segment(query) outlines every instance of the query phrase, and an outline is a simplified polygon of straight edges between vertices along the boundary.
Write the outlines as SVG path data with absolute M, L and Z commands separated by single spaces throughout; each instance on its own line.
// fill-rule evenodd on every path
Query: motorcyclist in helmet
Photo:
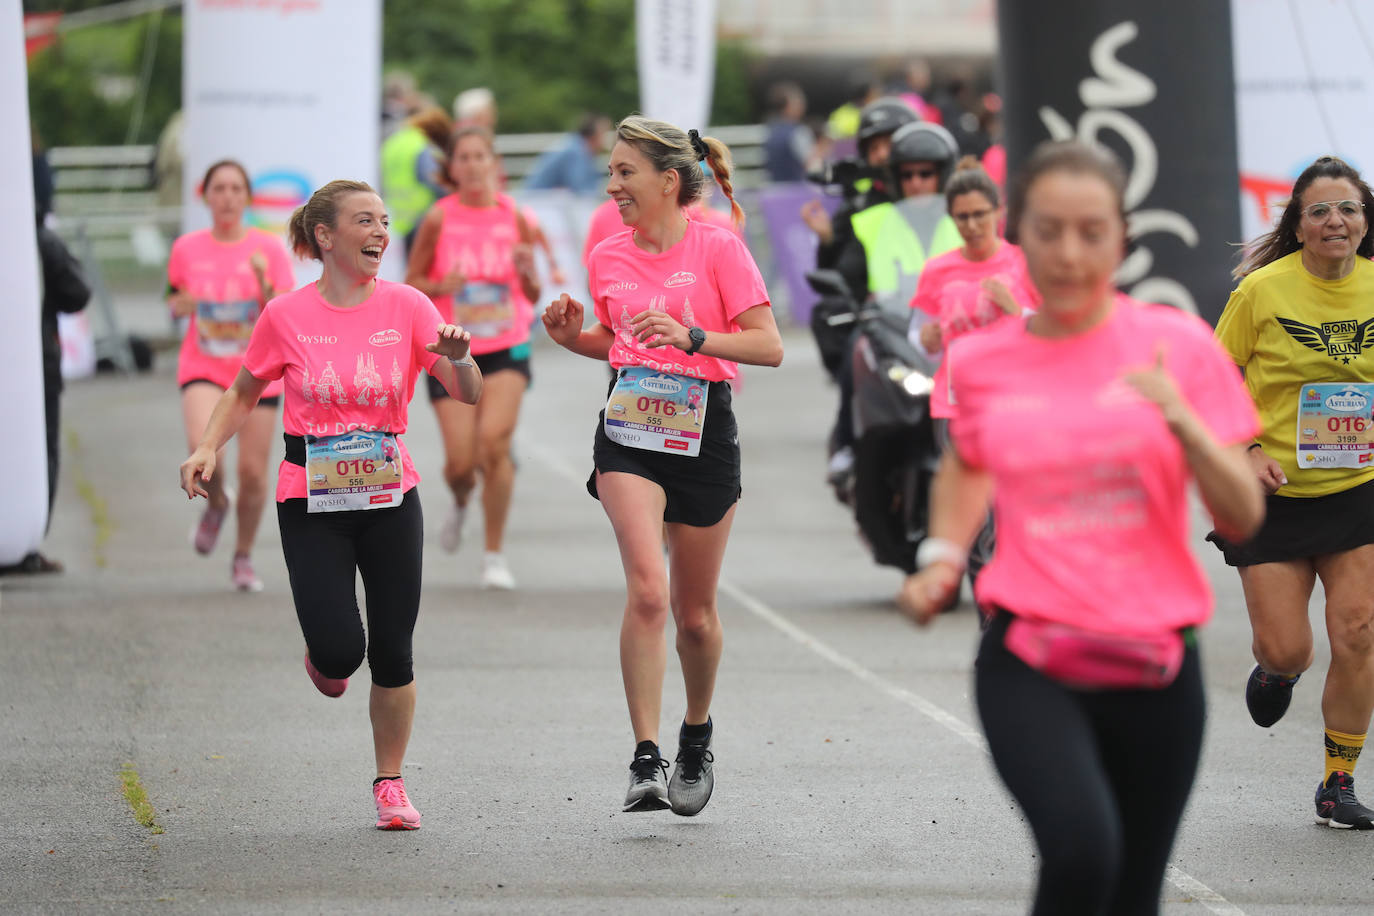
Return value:
M 852 183 L 837 175 L 837 182 L 846 186 L 845 201 L 832 219 L 819 200 L 809 201 L 801 210 L 802 218 L 818 237 L 817 268 L 839 270 L 856 294 L 862 296 L 866 287 L 861 253 L 856 259 L 852 218 L 856 213 L 892 198 L 886 174 L 876 178 L 864 178 Z M 919 116 L 906 102 L 896 97 L 882 97 L 862 108 L 856 140 L 864 171 L 884 171 L 888 164 L 892 135 L 904 125 L 916 122 Z M 847 167 L 854 170 L 859 163 L 836 163 L 835 172 Z
M 912 314 L 909 305 L 925 262 L 931 257 L 960 247 L 963 243 L 953 220 L 948 215 L 942 192 L 959 158 L 959 148 L 950 133 L 938 124 L 916 121 L 905 124 L 891 135 L 888 162 L 893 199 L 877 202 L 850 217 L 855 238 L 837 260 L 862 281 L 850 283 L 857 297 L 865 295 L 883 309 L 906 320 Z M 828 475 L 833 484 L 844 478 L 852 466 L 854 441 L 852 411 L 852 346 L 846 349 L 846 363 L 838 374 L 840 405 L 832 434 Z

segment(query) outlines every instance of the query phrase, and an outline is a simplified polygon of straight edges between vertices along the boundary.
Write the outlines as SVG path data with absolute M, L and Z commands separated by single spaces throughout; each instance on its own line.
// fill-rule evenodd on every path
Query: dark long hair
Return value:
M 1364 207 L 1366 222 L 1365 233 L 1356 250 L 1358 257 L 1369 258 L 1374 256 L 1374 237 L 1370 230 L 1369 218 L 1374 209 L 1374 194 L 1358 172 L 1346 162 L 1334 156 L 1323 156 L 1312 163 L 1298 177 L 1280 220 L 1272 230 L 1260 236 L 1247 246 L 1242 260 L 1232 273 L 1238 279 L 1301 248 L 1298 229 L 1302 216 L 1302 198 L 1308 187 L 1320 177 L 1349 181 L 1356 188 Z

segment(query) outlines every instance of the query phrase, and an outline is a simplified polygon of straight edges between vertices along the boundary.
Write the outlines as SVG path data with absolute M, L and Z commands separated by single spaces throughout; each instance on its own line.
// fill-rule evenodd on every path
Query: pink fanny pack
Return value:
M 1089 689 L 1159 689 L 1169 686 L 1179 674 L 1185 651 L 1185 639 L 1180 631 L 1171 631 L 1145 636 L 1125 636 L 1086 630 L 1061 623 L 1036 620 L 1013 616 L 1004 638 L 1006 648 L 1031 667 L 1070 687 Z

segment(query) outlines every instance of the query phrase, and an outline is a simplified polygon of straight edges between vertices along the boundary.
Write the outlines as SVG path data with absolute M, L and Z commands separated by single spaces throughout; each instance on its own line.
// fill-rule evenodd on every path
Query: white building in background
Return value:
M 721 0 L 718 6 L 718 23 L 722 36 L 745 38 L 758 50 L 768 56 L 817 56 L 852 57 L 901 55 L 986 58 L 996 54 L 996 0 Z

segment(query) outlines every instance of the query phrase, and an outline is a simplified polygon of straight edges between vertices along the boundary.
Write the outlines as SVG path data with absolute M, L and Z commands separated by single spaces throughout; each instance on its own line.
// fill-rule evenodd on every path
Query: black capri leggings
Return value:
M 402 687 L 413 681 L 412 635 L 418 614 L 421 586 L 423 520 L 418 488 L 411 488 L 397 508 L 308 514 L 306 498 L 289 499 L 277 504 L 282 545 L 298 618 L 312 663 L 327 678 L 346 678 L 359 668 L 366 653 L 374 685 L 386 688 Z M 367 630 L 365 634 L 357 602 L 354 570 L 361 573 L 366 595 Z
M 1032 669 L 1005 648 L 1003 641 L 1010 615 L 1001 611 L 984 634 L 976 664 L 975 687 L 981 720 L 997 770 L 1028 819 L 1036 839 L 1041 865 L 1033 914 L 1157 914 L 1165 868 L 1199 761 L 1205 712 L 1197 647 L 1189 645 L 1178 677 L 1167 689 L 1085 691 L 1068 688 Z

